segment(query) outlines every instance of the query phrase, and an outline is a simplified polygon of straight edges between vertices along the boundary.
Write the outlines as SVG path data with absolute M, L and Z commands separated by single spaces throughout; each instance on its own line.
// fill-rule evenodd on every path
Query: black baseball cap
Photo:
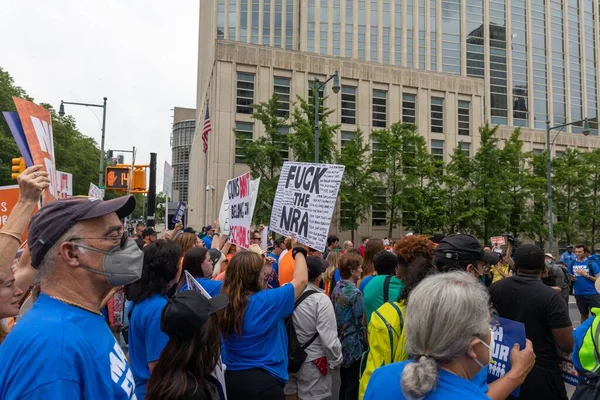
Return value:
M 323 258 L 316 256 L 310 256 L 306 258 L 306 262 L 308 270 L 308 280 L 311 281 L 315 280 L 319 276 L 327 269 L 326 262 Z
M 130 195 L 106 201 L 89 197 L 74 197 L 54 201 L 46 205 L 33 215 L 30 222 L 28 234 L 28 244 L 31 255 L 31 263 L 34 268 L 38 268 L 45 255 L 60 238 L 64 234 L 78 222 L 116 213 L 119 219 L 123 219 L 134 211 L 136 202 L 134 196 Z
M 489 265 L 493 265 L 498 263 L 499 259 L 498 255 L 491 252 L 485 252 L 477 239 L 471 235 L 463 234 L 457 234 L 444 237 L 439 243 L 436 249 L 436 259 L 449 259 L 469 261 L 481 261 Z
M 199 292 L 191 290 L 187 290 L 173 296 L 163 308 L 161 316 L 161 330 L 170 337 L 183 337 L 191 335 L 202 327 L 209 319 L 214 314 L 228 305 L 229 301 L 228 296 L 222 293 L 209 299 Z
M 191 227 L 187 227 L 182 231 L 185 233 L 191 233 L 195 234 L 197 232 Z
M 142 232 L 142 238 L 146 238 L 148 236 L 156 236 L 157 234 L 157 232 L 151 227 L 147 227 L 149 228 L 145 228 Z

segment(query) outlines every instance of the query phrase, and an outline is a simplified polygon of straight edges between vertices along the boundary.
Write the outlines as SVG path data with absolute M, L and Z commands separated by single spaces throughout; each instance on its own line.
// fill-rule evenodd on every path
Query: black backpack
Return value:
M 299 342 L 293 321 L 293 313 L 285 321 L 286 330 L 288 339 L 288 373 L 295 373 L 299 371 L 307 356 L 305 351 L 314 341 L 319 336 L 317 332 L 303 345 Z M 314 290 L 310 290 L 303 293 L 296 301 L 294 305 L 294 311 L 301 302 L 311 295 L 318 292 Z

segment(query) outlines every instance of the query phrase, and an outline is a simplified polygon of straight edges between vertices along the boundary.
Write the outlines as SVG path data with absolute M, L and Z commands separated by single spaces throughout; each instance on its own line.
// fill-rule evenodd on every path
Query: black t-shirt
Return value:
M 505 318 L 524 323 L 526 331 L 526 337 L 532 341 L 534 351 L 536 355 L 536 367 L 542 368 L 552 372 L 557 372 L 559 360 L 557 349 L 551 330 L 572 326 L 567 305 L 559 293 L 547 286 L 540 280 L 532 277 L 514 276 L 501 280 L 494 284 L 489 289 L 492 303 L 499 316 Z
M 206 377 L 206 387 L 199 384 L 190 376 L 188 376 L 188 387 L 186 393 L 184 397 L 185 400 L 220 400 L 221 398 L 219 394 L 218 385 L 218 381 L 212 376 Z

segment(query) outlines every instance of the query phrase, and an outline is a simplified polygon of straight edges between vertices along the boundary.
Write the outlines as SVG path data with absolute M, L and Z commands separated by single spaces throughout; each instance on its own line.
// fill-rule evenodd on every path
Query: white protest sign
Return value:
M 218 218 L 221 229 L 221 233 L 225 235 L 229 235 L 229 209 L 228 188 L 227 184 L 224 189 L 221 205 Z M 250 211 L 251 216 L 253 216 L 259 188 L 260 184 L 260 177 L 250 181 L 252 201 Z
M 73 196 L 73 191 L 72 174 L 56 170 L 57 180 L 57 198 L 64 199 L 68 198 Z
M 103 188 L 102 190 L 92 183 L 90 183 L 90 185 L 88 195 L 89 197 L 101 200 L 103 200 L 105 192 Z
M 250 191 L 250 173 L 248 172 L 242 175 L 227 181 L 229 205 L 229 220 L 230 242 L 235 245 L 239 246 L 246 249 L 250 246 L 250 228 L 252 217 L 250 210 L 252 201 Z
M 273 205 L 270 224 L 271 230 L 287 237 L 293 234 L 298 242 L 320 251 L 324 251 L 339 188 L 343 175 L 344 169 L 343 165 L 285 162 L 282 168 Z
M 166 161 L 164 163 L 163 192 L 164 193 L 165 193 L 168 198 L 171 198 L 172 194 L 172 187 L 173 175 L 174 171 L 172 166 Z

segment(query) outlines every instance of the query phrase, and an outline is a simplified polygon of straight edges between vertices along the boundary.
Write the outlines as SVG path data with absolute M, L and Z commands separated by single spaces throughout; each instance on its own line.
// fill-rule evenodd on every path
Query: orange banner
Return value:
M 19 187 L 16 185 L 9 186 L 0 186 L 0 229 L 2 229 L 7 221 L 10 214 L 17 203 L 19 198 Z M 27 227 L 22 235 L 25 240 L 27 236 Z M 34 212 L 34 214 L 37 210 L 37 205 Z
M 51 115 L 48 110 L 34 103 L 15 97 L 13 97 L 34 163 L 43 166 L 45 170 L 49 173 L 50 185 L 43 193 L 43 202 L 46 204 L 55 200 L 58 196 L 57 191 L 56 172 L 54 152 Z

